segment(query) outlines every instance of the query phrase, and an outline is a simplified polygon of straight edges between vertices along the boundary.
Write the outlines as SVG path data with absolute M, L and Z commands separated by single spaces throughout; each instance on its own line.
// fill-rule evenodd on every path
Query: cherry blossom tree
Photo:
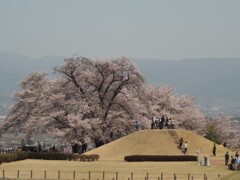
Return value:
M 0 104 L 0 114 L 4 114 L 8 111 L 9 107 L 9 104 Z
M 134 105 L 131 101 L 132 97 L 136 99 L 135 104 L 144 94 L 143 90 L 144 84 L 144 79 L 135 65 L 131 64 L 127 58 L 122 58 L 114 60 L 100 60 L 94 61 L 89 59 L 77 57 L 72 57 L 65 60 L 65 65 L 55 69 L 59 76 L 54 80 L 47 79 L 47 74 L 34 73 L 25 78 L 20 84 L 20 91 L 16 93 L 15 97 L 16 103 L 11 110 L 4 126 L 7 129 L 11 127 L 24 131 L 30 134 L 38 130 L 52 133 L 72 139 L 76 138 L 79 141 L 83 141 L 87 137 L 94 139 L 99 139 L 104 142 L 109 135 L 109 131 L 113 131 L 119 136 L 123 135 L 123 132 L 128 132 L 133 129 L 135 113 L 133 109 Z
M 171 86 L 150 86 L 146 85 L 143 77 L 136 66 L 124 57 L 118 59 L 108 60 L 93 60 L 81 57 L 71 57 L 66 59 L 64 65 L 55 69 L 56 75 L 56 79 L 49 79 L 47 73 L 33 73 L 27 76 L 20 84 L 20 89 L 15 95 L 15 103 L 6 119 L 4 126 L 5 130 L 22 131 L 30 135 L 37 132 L 44 132 L 53 134 L 66 139 L 81 142 L 83 143 L 87 138 L 91 138 L 98 145 L 106 143 L 112 140 L 112 135 L 114 135 L 115 139 L 135 131 L 135 122 L 138 121 L 141 125 L 141 129 L 150 128 L 150 119 L 153 115 L 158 116 L 164 115 L 173 118 L 175 123 L 183 126 L 184 128 L 197 131 L 204 123 L 203 115 L 194 104 L 194 98 L 187 96 L 174 96 Z
M 237 124 L 230 119 L 231 118 L 225 115 L 220 115 L 215 117 L 207 119 L 207 123 L 205 127 L 205 137 L 219 144 L 223 144 L 225 141 L 231 147 L 240 147 L 239 136 L 240 138 L 237 128 L 233 128 L 239 125 Z
M 197 107 L 194 102 L 194 98 L 189 96 L 177 96 L 173 94 L 173 90 L 171 86 L 167 85 L 168 86 L 154 86 L 150 85 L 147 89 L 147 92 L 149 99 L 148 103 L 150 108 L 151 114 L 153 116 L 161 117 L 162 115 L 171 118 L 174 124 L 182 127 L 189 130 L 194 130 L 200 133 L 205 123 L 204 115 L 201 113 Z
M 94 107 L 94 111 L 87 118 L 96 119 L 98 120 L 91 125 L 95 133 L 90 136 L 95 139 L 101 139 L 104 141 L 108 134 L 110 129 L 117 131 L 114 127 L 118 127 L 118 132 L 122 132 L 120 129 L 124 127 L 130 127 L 128 126 L 120 126 L 119 122 L 124 122 L 123 125 L 130 123 L 134 116 L 130 99 L 133 94 L 139 99 L 143 93 L 142 91 L 144 83 L 144 79 L 135 65 L 131 64 L 127 58 L 122 58 L 114 60 L 100 60 L 94 61 L 84 58 L 73 57 L 75 58 L 66 59 L 66 64 L 62 67 L 56 69 L 56 72 L 62 76 L 64 83 L 72 89 L 76 89 L 77 94 L 82 98 L 86 100 L 90 107 Z
M 48 83 L 47 74 L 43 73 L 42 74 L 38 73 L 33 73 L 28 76 L 19 84 L 20 88 L 20 90 L 15 94 L 14 99 L 17 103 L 10 109 L 10 112 L 6 119 L 4 126 L 5 127 L 12 129 L 14 132 L 16 127 L 20 130 L 25 131 L 27 130 L 29 132 L 33 131 L 37 125 L 34 123 L 39 121 L 39 111 L 38 107 L 40 101 L 43 96 L 44 87 L 46 87 Z M 31 118 L 31 121 L 28 120 Z

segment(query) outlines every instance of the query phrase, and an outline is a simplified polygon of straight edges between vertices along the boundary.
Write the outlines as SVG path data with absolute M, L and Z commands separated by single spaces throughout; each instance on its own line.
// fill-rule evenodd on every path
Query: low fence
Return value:
M 27 179 L 35 179 L 62 180 L 215 180 L 219 179 L 224 176 L 223 175 L 223 174 L 191 174 L 192 173 L 187 174 L 165 173 L 152 173 L 130 172 L 131 173 L 123 172 L 96 172 L 88 171 L 90 172 L 70 171 L 46 171 L 48 170 L 42 171 L 32 170 L 28 171 L 18 170 L 9 170 L 7 171 L 3 169 L 1 174 L 1 171 L 0 174 L 0 179 L 9 179 L 7 180 L 14 179 L 24 180 Z

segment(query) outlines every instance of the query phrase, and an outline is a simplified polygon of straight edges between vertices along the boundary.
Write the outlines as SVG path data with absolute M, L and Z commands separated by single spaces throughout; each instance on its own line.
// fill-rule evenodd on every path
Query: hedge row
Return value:
M 129 155 L 131 156 L 126 156 L 125 155 L 124 160 L 130 162 L 147 161 L 197 161 L 197 156 L 189 155 Z
M 74 154 L 73 155 L 71 159 L 77 161 L 97 161 L 98 160 L 100 156 L 96 154 L 86 155 L 82 154 L 84 155 Z
M 18 153 L 0 154 L 0 164 L 3 162 L 9 162 L 21 160 L 28 159 L 36 159 L 53 160 L 70 160 L 89 161 L 96 161 L 99 159 L 99 155 L 93 155 L 95 154 L 89 155 L 70 154 L 51 152 L 16 152 Z
M 54 152 L 28 152 L 28 158 L 26 159 L 37 159 L 52 160 L 67 160 L 71 159 L 71 154 L 60 153 Z
M 28 158 L 28 154 L 26 153 L 21 153 L 20 152 L 16 153 L 2 154 L 0 154 L 0 163 L 5 162 L 10 162 L 19 160 L 23 160 Z

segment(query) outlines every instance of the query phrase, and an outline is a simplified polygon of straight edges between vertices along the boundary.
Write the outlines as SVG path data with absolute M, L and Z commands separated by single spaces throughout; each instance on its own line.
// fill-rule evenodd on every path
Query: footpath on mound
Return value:
M 205 138 L 193 132 L 185 130 L 179 129 L 169 130 L 166 129 L 162 130 L 145 130 L 137 131 L 100 147 L 87 152 L 86 154 L 96 154 L 100 155 L 100 161 L 124 161 L 124 157 L 128 155 L 183 155 L 182 151 L 177 147 L 178 138 L 182 137 L 186 141 L 188 142 L 188 148 L 187 155 L 196 155 L 196 150 L 200 150 L 200 155 L 211 155 L 213 147 L 213 142 L 208 140 Z M 223 154 L 228 150 L 221 145 L 217 145 L 217 153 Z

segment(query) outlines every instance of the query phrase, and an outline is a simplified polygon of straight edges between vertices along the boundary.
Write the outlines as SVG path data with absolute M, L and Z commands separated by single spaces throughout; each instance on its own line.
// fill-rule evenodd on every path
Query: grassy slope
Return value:
M 171 136 L 169 135 L 168 130 L 144 130 L 136 132 L 131 134 L 110 143 L 98 148 L 88 152 L 86 154 L 100 154 L 100 160 L 107 161 L 123 161 L 125 155 L 131 155 L 178 155 L 182 155 L 182 152 L 178 149 Z M 179 137 L 183 137 L 184 140 L 188 141 L 189 148 L 187 154 L 191 154 L 196 155 L 196 150 L 200 150 L 200 155 L 210 155 L 212 152 L 213 144 L 214 143 L 190 131 L 182 130 L 176 130 Z M 217 145 L 217 153 L 223 154 L 227 150 L 222 146 Z
M 200 136 L 193 132 L 184 130 L 176 130 L 177 134 L 181 137 L 183 137 L 183 139 L 187 141 L 189 145 L 189 149 L 188 150 L 190 154 L 196 154 L 196 150 L 200 150 L 200 153 L 206 155 L 211 155 L 212 153 L 213 146 L 213 142 L 201 136 Z M 217 153 L 221 154 L 226 153 L 227 149 L 225 148 L 221 145 L 216 145 L 217 149 Z

